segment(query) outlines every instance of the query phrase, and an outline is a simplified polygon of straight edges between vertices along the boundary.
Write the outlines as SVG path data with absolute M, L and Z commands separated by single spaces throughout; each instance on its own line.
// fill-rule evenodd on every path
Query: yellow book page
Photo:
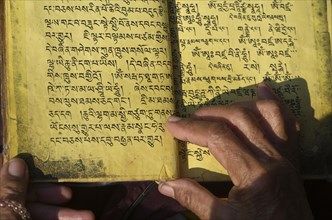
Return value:
M 39 180 L 94 182 L 102 181 L 155 180 L 176 178 L 178 176 L 177 145 L 171 136 L 167 134 L 165 123 L 169 115 L 174 113 L 172 88 L 171 57 L 169 39 L 167 4 L 163 1 L 146 0 L 132 1 L 109 1 L 91 0 L 89 1 L 11 1 L 6 4 L 7 34 L 7 96 L 8 102 L 6 111 L 7 127 L 5 147 L 12 157 L 18 154 L 29 162 L 32 179 Z
M 329 146 L 316 139 L 324 140 L 328 136 L 328 132 L 324 132 L 326 119 L 331 116 L 331 85 L 327 83 L 331 77 L 330 49 L 326 18 L 326 1 L 296 0 L 219 0 L 205 0 L 195 1 L 177 0 L 173 2 L 175 6 L 178 38 L 178 49 L 182 55 L 178 65 L 181 70 L 181 81 L 179 85 L 182 90 L 182 105 L 179 111 L 183 116 L 188 116 L 196 109 L 203 105 L 229 104 L 235 101 L 256 99 L 256 85 L 264 80 L 270 84 L 276 92 L 291 109 L 295 116 L 299 118 L 302 126 L 301 164 L 304 175 L 324 175 L 324 154 Z M 182 175 L 205 181 L 225 179 L 227 172 L 213 157 L 207 149 L 190 144 L 180 147 L 180 162 Z

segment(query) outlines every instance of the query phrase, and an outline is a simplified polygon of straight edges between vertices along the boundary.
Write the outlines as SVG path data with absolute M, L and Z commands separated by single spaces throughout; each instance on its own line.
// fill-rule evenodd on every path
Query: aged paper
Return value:
M 6 5 L 6 22 L 5 93 L 6 152 L 13 156 L 17 154 L 26 158 L 35 169 L 31 176 L 38 179 L 52 179 L 56 181 L 106 181 L 178 178 L 178 167 L 182 166 L 181 175 L 201 180 L 216 180 L 227 179 L 227 173 L 214 159 L 208 150 L 197 146 L 180 144 L 178 153 L 176 143 L 165 130 L 165 121 L 174 111 L 183 116 L 188 116 L 201 105 L 229 104 L 235 101 L 255 99 L 257 83 L 266 80 L 302 122 L 302 167 L 305 174 L 321 176 L 327 159 L 324 155 L 328 153 L 331 110 L 331 54 L 325 1 L 305 0 L 206 0 L 200 1 L 168 0 L 170 12 L 166 5 L 166 0 L 125 0 L 121 1 L 92 0 L 88 1 L 14 1 Z M 171 46 L 168 25 L 171 25 Z
M 32 174 L 35 179 L 53 179 L 57 181 L 113 181 L 136 180 L 154 180 L 174 178 L 178 175 L 177 152 L 176 143 L 170 135 L 166 135 L 165 122 L 174 111 L 169 38 L 167 5 L 165 1 L 94 1 L 13 1 L 7 5 L 8 49 L 8 96 L 11 102 L 8 111 L 8 123 L 11 129 L 7 134 L 7 147 L 13 149 L 11 155 L 19 154 L 30 161 L 30 165 L 36 168 Z
M 178 83 L 182 90 L 182 104 L 180 112 L 187 116 L 202 105 L 221 104 L 229 104 L 235 101 L 255 99 L 256 95 L 256 85 L 264 80 L 271 84 L 274 90 L 291 109 L 295 116 L 302 121 L 302 154 L 305 172 L 311 172 L 311 168 L 315 166 L 309 160 L 316 154 L 320 154 L 325 146 L 317 145 L 317 134 L 312 131 L 319 128 L 319 121 L 331 114 L 331 86 L 326 84 L 330 76 L 330 53 L 325 48 L 330 48 L 326 27 L 325 1 L 297 0 L 250 0 L 238 0 L 220 1 L 216 0 L 194 1 L 176 0 L 173 5 L 176 12 L 176 17 L 178 40 L 178 49 L 181 53 L 178 65 L 181 71 L 181 78 Z M 201 180 L 212 180 L 225 178 L 217 173 L 227 173 L 214 159 L 206 148 L 200 148 L 191 144 L 180 149 L 182 171 L 185 175 Z

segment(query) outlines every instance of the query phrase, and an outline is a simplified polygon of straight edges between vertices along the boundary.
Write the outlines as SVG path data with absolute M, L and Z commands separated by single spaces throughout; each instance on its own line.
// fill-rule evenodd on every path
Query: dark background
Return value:
M 315 219 L 319 219 L 325 220 L 332 219 L 332 182 L 328 182 L 327 180 L 304 180 L 304 184 L 309 202 Z M 74 197 L 72 201 L 69 205 L 76 208 L 81 209 L 92 209 L 98 217 L 104 210 L 104 204 L 109 202 L 109 198 L 112 197 L 112 193 L 114 193 L 114 186 L 110 185 L 111 186 L 91 187 L 73 187 Z M 204 183 L 203 185 L 208 188 L 216 195 L 222 197 L 227 197 L 229 191 L 233 184 L 229 182 L 223 182 L 221 183 Z M 153 196 L 162 200 L 166 203 L 170 202 L 161 196 L 159 197 L 155 195 Z M 169 206 L 163 208 L 167 209 L 173 209 Z M 79 195 L 85 195 L 83 197 Z

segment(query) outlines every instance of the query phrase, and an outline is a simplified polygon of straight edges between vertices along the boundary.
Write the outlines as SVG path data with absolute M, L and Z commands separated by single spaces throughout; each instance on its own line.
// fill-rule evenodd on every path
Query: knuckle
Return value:
M 191 120 L 184 120 L 183 122 L 183 126 L 184 130 L 189 131 L 187 132 L 191 134 L 195 133 L 195 123 Z
M 216 142 L 220 141 L 220 140 L 226 133 L 226 135 L 231 131 L 225 123 L 211 123 L 210 127 L 208 129 L 209 140 L 212 142 Z
M 257 166 L 257 170 L 256 168 L 254 172 L 257 179 L 257 177 L 262 177 L 267 176 L 270 172 L 270 170 L 268 166 L 264 165 L 259 165 L 261 166 Z
M 252 169 L 250 173 L 248 172 L 242 172 L 241 175 L 241 180 L 239 184 L 240 185 L 244 186 L 256 184 L 257 182 L 257 180 L 261 180 L 264 179 L 269 178 L 271 170 L 266 166 L 260 165 L 259 165 L 254 168 L 256 169 Z
M 232 113 L 234 118 L 237 120 L 244 120 L 251 119 L 253 117 L 253 113 L 250 109 L 240 106 L 235 107 L 237 108 L 232 109 Z
M 225 143 L 226 138 L 227 140 L 234 136 L 231 130 L 226 123 L 214 123 L 208 128 L 208 132 L 207 141 L 208 139 L 207 145 L 210 150 L 217 151 L 221 151 L 225 153 L 226 153 L 226 150 L 219 146 L 225 145 L 226 141 Z
M 7 184 L 2 188 L 2 192 L 0 193 L 8 197 L 9 196 L 20 196 L 24 194 L 24 190 L 23 187 L 19 187 L 19 184 L 17 183 L 12 183 L 11 181 L 11 184 Z
M 281 115 L 282 111 L 282 107 L 281 103 L 275 100 L 262 100 L 263 103 L 262 104 L 264 105 L 264 109 L 265 109 L 271 113 L 272 114 L 274 114 Z
M 191 190 L 182 190 L 184 191 L 179 191 L 177 197 L 176 195 L 177 199 L 177 200 L 181 201 L 181 204 L 186 207 L 188 208 L 192 208 L 193 198 L 193 194 Z
M 179 202 L 185 207 L 192 210 L 196 210 L 197 209 L 197 205 L 199 202 L 198 200 L 199 190 L 197 190 L 197 182 L 191 179 L 186 179 L 184 180 L 180 180 L 181 182 L 180 181 L 179 187 L 176 188 L 175 193 L 174 195 L 176 200 Z
M 191 207 L 192 199 L 192 194 L 190 191 L 189 193 L 183 194 L 183 201 L 185 206 L 187 207 Z

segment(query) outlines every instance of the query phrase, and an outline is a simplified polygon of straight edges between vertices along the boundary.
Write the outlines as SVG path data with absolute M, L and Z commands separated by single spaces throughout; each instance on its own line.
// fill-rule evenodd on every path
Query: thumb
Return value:
M 23 205 L 25 204 L 25 200 L 28 182 L 28 171 L 27 166 L 23 160 L 19 158 L 14 158 L 7 163 L 2 165 L 0 163 L 0 200 L 3 201 L 8 201 L 8 200 L 16 202 Z M 1 213 L 7 216 L 7 209 L 3 209 Z M 11 216 L 13 214 L 8 209 L 8 216 Z
M 231 209 L 228 209 L 226 201 L 222 201 L 196 182 L 192 180 L 188 179 L 180 179 L 178 180 L 163 182 L 158 186 L 159 192 L 164 195 L 172 198 L 178 201 L 181 205 L 190 210 L 195 214 L 201 219 L 210 219 L 223 218 L 227 219 L 226 217 L 230 215 Z

